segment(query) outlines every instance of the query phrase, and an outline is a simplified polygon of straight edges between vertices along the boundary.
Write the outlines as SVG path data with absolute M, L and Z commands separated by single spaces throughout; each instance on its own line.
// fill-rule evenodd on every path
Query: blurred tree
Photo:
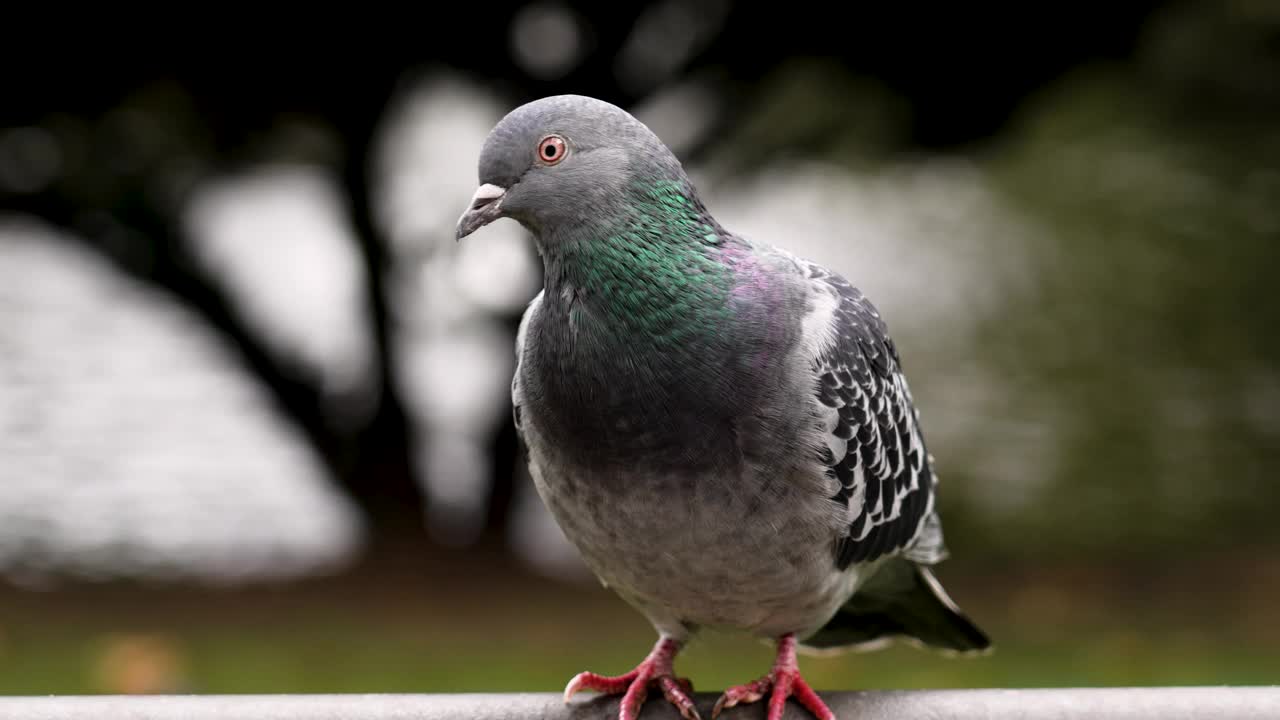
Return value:
M 273 392 L 282 412 L 301 427 L 332 470 L 336 483 L 361 506 L 385 547 L 417 538 L 422 508 L 403 404 L 389 378 L 396 376 L 383 278 L 388 258 L 373 212 L 369 176 L 370 152 L 382 115 L 408 72 L 442 64 L 491 85 L 513 104 L 539 96 L 567 91 L 594 95 L 628 106 L 689 78 L 704 80 L 716 96 L 715 117 L 689 151 L 696 159 L 727 128 L 751 127 L 747 111 L 780 87 L 760 81 L 797 56 L 823 58 L 902 97 L 906 126 L 890 133 L 897 149 L 952 147 L 980 140 L 998 131 L 1025 97 L 1070 68 L 1104 57 L 1124 57 L 1149 13 L 1168 3 L 1138 2 L 1093 9 L 1066 2 L 982 9 L 931 4 L 866 4 L 835 15 L 825 9 L 720 0 L 660 0 L 644 3 L 466 3 L 425 7 L 413 15 L 214 16 L 196 12 L 179 24 L 117 15 L 49 19 L 11 18 L 0 61 L 4 76 L 0 121 L 0 210 L 30 214 L 80 237 L 131 274 L 191 305 L 241 349 L 251 369 Z M 273 159 L 319 165 L 338 177 L 364 265 L 379 379 L 373 412 L 354 429 L 332 421 L 316 380 L 267 346 L 234 308 L 224 289 L 193 258 L 182 216 L 185 201 L 202 182 Z M 855 111 L 834 97 L 828 116 L 780 117 L 765 145 L 747 139 L 736 151 L 746 167 L 775 153 L 823 152 Z M 504 528 L 516 455 L 515 438 L 508 428 L 495 439 L 495 478 L 490 521 L 497 533 Z M 546 56 L 547 34 L 567 23 L 574 53 Z

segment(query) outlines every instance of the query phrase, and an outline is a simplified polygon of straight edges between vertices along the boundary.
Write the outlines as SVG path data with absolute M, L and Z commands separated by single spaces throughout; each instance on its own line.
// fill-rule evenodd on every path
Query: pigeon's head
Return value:
M 617 106 L 593 98 L 575 95 L 559 95 L 533 101 L 511 111 L 492 129 L 483 146 L 479 160 L 479 188 L 457 223 L 458 240 L 501 217 L 513 218 L 538 235 L 581 224 L 587 218 L 600 216 L 626 199 L 627 190 L 637 179 L 682 180 L 685 176 L 676 158 L 646 126 Z

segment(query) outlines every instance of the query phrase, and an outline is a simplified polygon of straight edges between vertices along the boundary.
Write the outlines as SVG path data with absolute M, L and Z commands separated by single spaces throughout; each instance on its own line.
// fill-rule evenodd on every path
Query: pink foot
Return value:
M 740 704 L 758 701 L 771 689 L 767 720 L 781 720 L 787 698 L 792 696 L 804 707 L 820 720 L 836 720 L 836 716 L 801 677 L 796 659 L 794 634 L 786 634 L 779 641 L 775 664 L 769 674 L 753 682 L 728 688 L 714 706 L 712 713 L 713 720 L 726 708 Z
M 593 690 L 606 694 L 625 693 L 620 705 L 619 720 L 636 720 L 652 686 L 659 688 L 667 700 L 675 706 L 686 720 L 701 720 L 689 695 L 692 691 L 692 683 L 687 679 L 674 677 L 673 660 L 679 649 L 679 642 L 669 638 L 661 638 L 647 657 L 634 670 L 619 676 L 604 676 L 589 672 L 580 673 L 571 680 L 564 691 L 564 699 L 566 703 L 580 690 Z

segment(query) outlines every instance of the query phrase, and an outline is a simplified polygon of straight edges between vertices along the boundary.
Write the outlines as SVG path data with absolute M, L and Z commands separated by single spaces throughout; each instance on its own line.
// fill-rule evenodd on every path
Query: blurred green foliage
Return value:
M 1255 2 L 1183 6 L 1151 22 L 1133 62 L 1082 68 L 1029 102 L 1011 129 L 985 157 L 1009 203 L 1040 229 L 1032 250 L 1034 283 L 985 329 L 983 345 L 1020 402 L 1016 414 L 1044 419 L 1057 437 L 1056 465 L 1046 469 L 1048 492 L 1002 520 L 1001 531 L 1026 540 L 1014 553 L 1079 556 L 1102 551 L 1157 559 L 1237 545 L 1274 544 L 1280 537 L 1273 513 L 1280 501 L 1274 470 L 1280 466 L 1280 308 L 1272 274 L 1280 260 L 1280 59 L 1272 41 L 1280 30 L 1280 15 Z

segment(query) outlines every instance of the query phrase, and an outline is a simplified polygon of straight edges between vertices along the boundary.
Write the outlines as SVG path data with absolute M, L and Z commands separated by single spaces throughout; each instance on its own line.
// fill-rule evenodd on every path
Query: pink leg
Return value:
M 680 648 L 679 642 L 670 638 L 662 637 L 648 656 L 634 669 L 620 676 L 604 676 L 589 672 L 583 672 L 574 677 L 565 688 L 564 698 L 567 703 L 577 691 L 586 689 L 608 694 L 624 693 L 620 706 L 619 720 L 636 720 L 652 686 L 657 686 L 663 693 L 667 700 L 675 706 L 686 720 L 701 720 L 689 695 L 692 691 L 692 685 L 687 679 L 674 677 L 673 660 Z
M 781 720 L 787 698 L 793 697 L 820 720 L 836 720 L 835 715 L 801 677 L 796 657 L 794 634 L 786 634 L 779 639 L 775 663 L 769 674 L 753 682 L 727 689 L 715 705 L 712 714 L 713 720 L 726 708 L 743 703 L 755 702 L 761 699 L 766 691 L 772 690 L 766 720 Z

